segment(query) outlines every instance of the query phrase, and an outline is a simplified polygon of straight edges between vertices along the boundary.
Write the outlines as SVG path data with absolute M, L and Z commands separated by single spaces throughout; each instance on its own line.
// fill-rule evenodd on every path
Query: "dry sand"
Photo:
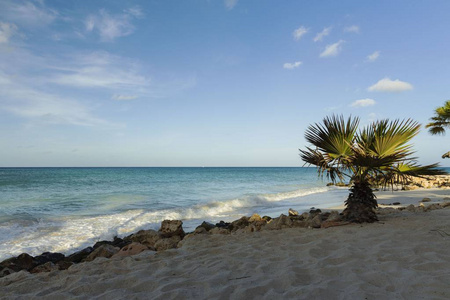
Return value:
M 297 228 L 232 235 L 197 235 L 185 241 L 182 248 L 157 253 L 150 251 L 122 259 L 109 259 L 99 258 L 92 262 L 75 265 L 65 271 L 35 274 L 19 272 L 0 279 L 0 299 L 32 299 L 36 298 L 55 299 L 125 299 L 274 299 L 282 297 L 286 299 L 450 299 L 450 208 L 428 212 L 414 213 L 404 211 L 394 214 L 380 216 L 380 222 L 372 224 L 355 224 L 324 229 L 311 229 Z M 401 202 L 403 206 L 412 203 L 417 204 L 423 197 L 430 197 L 434 203 L 450 196 L 450 190 L 420 190 L 396 193 L 379 192 L 379 203 Z

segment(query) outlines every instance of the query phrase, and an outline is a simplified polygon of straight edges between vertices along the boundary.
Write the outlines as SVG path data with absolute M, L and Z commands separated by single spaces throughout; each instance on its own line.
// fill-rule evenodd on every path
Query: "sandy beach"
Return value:
M 268 299 L 278 297 L 297 299 L 448 299 L 450 295 L 450 254 L 448 250 L 450 239 L 450 207 L 423 212 L 399 211 L 379 216 L 380 221 L 372 224 L 357 224 L 321 229 L 294 228 L 227 235 L 215 234 L 199 234 L 185 240 L 182 247 L 161 252 L 145 251 L 137 255 L 123 258 L 97 258 L 92 262 L 73 265 L 67 270 L 36 274 L 31 274 L 23 271 L 0 278 L 0 295 L 2 299 L 65 299 L 69 298 L 86 299 L 252 299 L 257 298 Z M 450 201 L 450 189 L 422 189 L 414 191 L 378 192 L 378 199 L 381 205 L 399 201 L 404 206 L 417 204 L 427 196 L 431 201 L 425 204 Z

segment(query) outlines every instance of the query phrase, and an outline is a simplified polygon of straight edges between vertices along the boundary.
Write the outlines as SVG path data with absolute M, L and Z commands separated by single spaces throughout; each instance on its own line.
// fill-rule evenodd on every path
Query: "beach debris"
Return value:
M 423 202 L 431 202 L 431 199 L 426 197 L 427 198 L 424 198 L 420 201 Z
M 125 246 L 112 256 L 112 258 L 129 256 L 138 254 L 146 250 L 148 250 L 150 249 L 146 246 L 137 242 L 133 242 Z
M 295 210 L 294 210 L 291 208 L 289 208 L 288 213 L 289 216 L 298 216 L 299 214 L 299 212 Z
M 84 260 L 85 261 L 91 261 L 97 258 L 98 257 L 102 257 L 109 258 L 111 257 L 118 252 L 119 252 L 120 248 L 118 247 L 113 246 L 109 244 L 103 244 L 97 248 L 87 256 Z

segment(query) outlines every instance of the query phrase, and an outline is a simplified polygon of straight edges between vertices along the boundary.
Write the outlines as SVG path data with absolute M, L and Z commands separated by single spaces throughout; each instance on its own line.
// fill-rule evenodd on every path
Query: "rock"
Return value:
M 230 229 L 231 227 L 231 231 L 235 231 L 239 229 L 242 229 L 249 225 L 249 218 L 245 216 L 244 216 L 239 219 L 232 222 L 231 221 Z
M 56 262 L 56 266 L 57 264 L 60 270 L 65 270 L 72 266 L 74 263 L 63 260 Z
M 59 270 L 59 266 L 50 261 L 49 261 L 45 263 L 37 266 L 30 271 L 30 273 L 41 273 L 46 272 L 57 271 Z
M 450 206 L 450 202 L 443 202 L 445 203 L 441 203 L 442 208 L 444 208 Z
M 120 249 L 117 253 L 112 256 L 112 258 L 129 256 L 138 254 L 144 251 L 149 249 L 148 247 L 144 245 L 137 242 L 131 242 L 133 243 L 127 245 Z
M 200 226 L 196 228 L 194 232 L 194 234 L 205 234 L 209 232 L 203 227 L 200 227 Z M 189 234 L 184 237 L 186 238 Z
M 94 250 L 93 247 L 88 247 L 86 248 L 85 248 L 72 254 L 65 258 L 65 261 L 76 263 L 78 263 L 82 261 L 84 259 Z
M 262 219 L 260 215 L 255 213 L 255 214 L 252 215 L 248 220 L 248 222 L 252 223 L 255 222 L 261 221 Z
M 425 206 L 425 211 L 429 211 L 434 210 L 441 209 L 443 208 L 440 204 L 434 203 L 430 205 L 426 207 Z
M 115 247 L 122 248 L 127 245 L 131 243 L 131 241 L 130 240 L 126 240 L 119 238 L 116 235 L 113 240 L 114 241 L 100 241 L 94 244 L 93 248 L 96 249 L 101 246 L 107 244 L 107 245 L 111 245 Z
M 158 240 L 155 244 L 155 248 L 157 251 L 161 251 L 174 248 L 177 248 L 178 243 L 181 241 L 181 237 L 179 236 L 173 236 L 169 238 L 165 238 Z
M 338 211 L 331 211 L 330 214 L 326 220 L 331 222 L 340 221 L 342 220 L 342 218 Z
M 443 201 L 450 201 L 450 197 L 445 197 L 444 196 Z
M 155 249 L 154 244 L 162 238 L 160 233 L 154 230 L 140 230 L 140 231 L 125 238 L 133 242 L 142 244 L 146 246 L 151 249 Z
M 420 201 L 423 202 L 431 202 L 431 199 L 429 198 L 424 198 Z
M 264 216 L 261 218 L 267 222 L 271 221 L 273 219 L 269 216 Z
M 34 258 L 38 266 L 46 263 L 49 262 L 56 263 L 59 261 L 64 260 L 65 256 L 65 255 L 61 253 L 57 253 L 45 252 L 38 256 L 35 256 Z
M 161 222 L 161 227 L 159 230 L 160 235 L 164 238 L 167 238 L 175 236 L 180 236 L 182 239 L 185 235 L 185 233 L 182 227 L 182 221 L 178 220 L 165 220 Z
M 111 258 L 112 256 L 118 252 L 119 252 L 120 248 L 107 244 L 103 244 L 96 249 L 87 256 L 84 261 L 91 261 L 99 257 Z
M 17 272 L 21 270 L 25 270 L 29 271 L 37 265 L 37 264 L 33 257 L 26 253 L 23 253 L 19 255 L 19 256 L 8 259 L 1 262 L 0 265 L 1 267 L 10 269 L 14 271 L 15 272 Z
M 391 204 L 393 205 L 400 205 L 402 203 L 398 202 L 394 202 L 394 203 Z
M 0 278 L 3 277 L 4 277 L 11 274 L 17 272 L 7 267 L 0 267 Z
M 301 214 L 300 217 L 301 219 L 305 220 L 310 219 L 310 214 L 307 212 L 305 212 Z
M 385 215 L 395 213 L 399 212 L 398 211 L 397 209 L 391 207 L 387 207 L 385 208 L 378 208 L 376 212 L 377 214 L 381 215 Z
M 294 210 L 291 208 L 289 208 L 288 212 L 289 216 L 297 216 L 299 215 L 298 211 Z
M 230 228 L 228 227 L 232 224 L 228 222 L 225 222 L 221 220 L 219 223 L 216 223 L 216 227 L 223 228 Z
M 412 204 L 409 205 L 404 209 L 411 212 L 415 212 L 415 206 Z
M 289 228 L 293 226 L 293 221 L 287 216 L 283 214 L 281 214 L 280 217 L 275 218 L 271 220 L 271 222 L 267 224 L 264 228 L 264 229 L 273 230 L 278 230 L 284 228 Z
M 226 229 L 227 228 L 216 227 L 209 231 L 212 234 L 230 234 L 230 230 Z
M 320 215 L 319 214 L 317 215 L 312 219 L 311 224 L 312 228 L 320 228 L 322 223 L 322 219 Z
M 313 209 L 315 208 L 311 209 L 309 213 L 312 215 L 314 215 L 314 216 L 322 212 L 320 209 Z
M 205 221 L 195 229 L 202 228 L 203 228 L 207 231 L 208 231 L 214 228 L 216 226 L 213 224 Z

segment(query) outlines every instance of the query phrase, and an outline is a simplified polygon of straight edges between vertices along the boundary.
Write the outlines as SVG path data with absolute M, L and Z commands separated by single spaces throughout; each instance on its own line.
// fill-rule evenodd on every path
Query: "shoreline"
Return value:
M 328 269 L 344 274 L 349 271 L 356 272 L 350 268 L 353 260 L 348 253 L 355 255 L 364 261 L 369 260 L 364 276 L 379 264 L 388 267 L 383 263 L 386 256 L 393 256 L 404 262 L 401 252 L 413 247 L 413 261 L 413 266 L 401 264 L 401 269 L 406 269 L 410 273 L 407 278 L 420 277 L 423 282 L 429 282 L 431 287 L 437 287 L 438 292 L 448 296 L 449 290 L 440 285 L 443 281 L 436 279 L 435 273 L 450 268 L 450 256 L 442 251 L 448 246 L 448 238 L 446 234 L 450 234 L 450 207 L 419 213 L 420 203 L 425 207 L 439 203 L 450 203 L 450 189 L 419 189 L 413 191 L 377 192 L 380 207 L 379 222 L 372 224 L 352 224 L 315 230 L 304 228 L 287 228 L 280 230 L 265 230 L 254 232 L 243 230 L 227 234 L 196 234 L 184 239 L 180 248 L 166 250 L 161 252 L 145 251 L 133 256 L 107 258 L 100 257 L 92 261 L 72 265 L 68 270 L 32 274 L 22 271 L 0 278 L 0 285 L 5 295 L 11 298 L 29 296 L 90 296 L 111 295 L 112 291 L 117 292 L 116 299 L 125 296 L 140 296 L 139 289 L 143 289 L 153 297 L 181 295 L 189 298 L 194 287 L 201 297 L 207 298 L 222 295 L 242 297 L 251 290 L 257 290 L 266 297 L 272 295 L 294 296 L 293 292 L 299 289 L 304 293 L 314 296 L 343 295 L 337 290 L 322 289 L 318 282 L 310 282 L 305 274 L 317 272 L 321 273 Z M 356 290 L 354 295 L 409 295 L 403 291 L 399 293 L 397 285 L 381 291 L 382 285 L 370 288 L 377 293 L 368 292 L 361 286 Z M 287 272 L 300 280 L 303 278 L 311 287 L 297 286 L 298 280 L 289 279 L 286 284 L 269 274 L 271 270 L 283 277 L 282 273 Z M 375 253 L 360 250 L 367 247 L 362 239 L 377 241 L 371 245 L 376 249 L 385 250 Z M 111 282 L 127 282 L 131 285 L 118 291 L 114 284 L 102 284 L 106 278 Z M 160 283 L 164 280 L 173 283 L 163 290 L 155 285 L 147 285 L 150 279 Z M 218 282 L 225 285 L 225 289 L 217 294 L 218 287 L 213 288 L 214 276 L 220 278 Z M 82 278 L 91 278 L 93 282 L 87 290 L 83 290 L 81 285 Z M 245 268 L 234 266 L 244 274 L 239 275 L 227 265 L 233 266 L 237 258 Z M 419 260 L 425 258 L 431 261 L 418 272 L 414 264 L 423 265 Z M 181 276 L 181 283 L 175 285 L 171 271 Z M 338 278 L 325 276 L 332 287 L 339 282 Z M 269 287 L 278 285 L 285 286 L 283 294 Z M 238 283 L 238 295 L 230 290 L 240 281 L 248 283 L 242 285 Z M 320 255 L 322 247 L 334 249 L 326 255 Z M 135 268 L 139 274 L 138 287 L 130 282 L 136 279 Z M 257 289 L 258 281 L 271 283 Z M 416 205 L 417 211 L 407 210 L 410 204 Z M 344 256 L 332 259 L 334 251 Z M 281 256 L 280 266 L 272 261 Z M 24 288 L 29 285 L 37 287 L 35 291 Z M 378 282 L 386 280 L 371 274 Z M 419 202 L 424 198 L 431 198 L 429 202 Z M 395 201 L 401 204 L 394 206 L 388 204 Z M 349 249 L 348 244 L 354 244 L 355 250 Z M 407 207 L 401 211 L 392 207 Z M 214 272 L 205 268 L 205 264 L 210 266 Z M 316 262 L 304 266 L 305 261 Z M 433 242 L 440 241 L 436 247 L 432 246 Z M 303 256 L 294 253 L 296 248 Z M 432 242 L 427 235 L 434 235 Z M 46 289 L 39 287 L 45 282 Z M 444 272 L 438 276 L 446 278 Z M 423 256 L 420 249 L 426 249 Z M 441 265 L 434 263 L 437 258 Z M 201 268 L 205 273 L 197 272 Z M 303 247 L 297 248 L 299 242 Z M 224 249 L 229 249 L 231 255 Z

